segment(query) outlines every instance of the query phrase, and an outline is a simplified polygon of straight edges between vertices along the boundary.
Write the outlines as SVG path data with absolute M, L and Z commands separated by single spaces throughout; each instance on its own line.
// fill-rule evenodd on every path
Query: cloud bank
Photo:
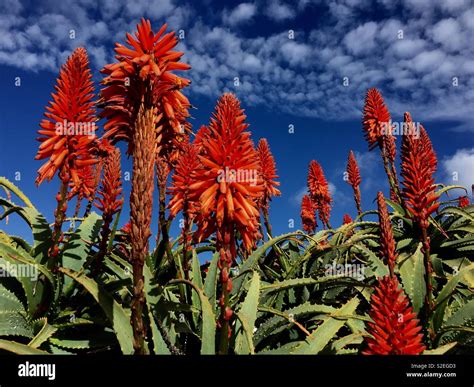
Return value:
M 319 0 L 284 1 L 280 0 L 260 0 L 242 3 L 234 7 L 219 6 L 220 2 L 206 0 L 203 5 L 175 0 L 130 1 L 122 0 L 50 0 L 38 4 L 25 0 L 3 0 L 0 6 L 0 65 L 7 65 L 30 71 L 56 71 L 74 47 L 82 45 L 87 48 L 96 71 L 113 59 L 113 41 L 123 41 L 125 32 L 134 30 L 140 16 L 150 17 L 156 27 L 166 21 L 172 29 L 183 31 L 185 37 L 179 45 L 185 52 L 185 58 L 193 67 L 188 76 L 192 79 L 191 96 L 204 96 L 215 99 L 224 91 L 234 91 L 250 105 L 302 116 L 339 120 L 359 118 L 364 95 L 368 87 L 380 87 L 395 120 L 401 120 L 404 111 L 411 111 L 415 120 L 453 120 L 460 131 L 474 130 L 471 120 L 474 101 L 474 48 L 469 38 L 474 36 L 474 11 L 468 0 L 434 0 L 429 2 L 418 0 L 337 0 L 329 3 Z

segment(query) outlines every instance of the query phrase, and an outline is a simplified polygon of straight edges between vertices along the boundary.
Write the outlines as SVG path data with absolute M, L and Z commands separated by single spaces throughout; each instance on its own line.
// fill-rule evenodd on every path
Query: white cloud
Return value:
M 472 7 L 472 0 L 439 0 L 438 3 L 440 7 L 442 10 L 451 12 L 455 13 L 470 7 L 471 5 Z
M 292 195 L 290 196 L 289 200 L 292 205 L 299 207 L 301 206 L 302 197 L 308 193 L 308 189 L 305 185 L 304 187 L 302 187 L 298 190 Z
M 130 15 L 137 17 L 142 17 L 146 16 L 155 18 L 159 18 L 171 14 L 174 8 L 173 0 L 135 0 L 133 1 L 126 2 L 126 8 Z
M 330 181 L 328 181 L 329 192 L 334 202 L 338 203 L 338 205 L 343 205 L 351 201 L 352 199 L 337 189 L 336 185 Z M 307 186 L 302 187 L 289 197 L 289 202 L 293 205 L 299 207 L 301 206 L 301 202 L 304 195 L 308 194 L 308 190 Z
M 306 62 L 311 52 L 311 48 L 307 45 L 294 42 L 294 41 L 290 40 L 281 46 L 281 50 L 285 59 L 291 64 L 300 64 Z
M 172 29 L 183 29 L 186 36 L 178 48 L 185 52 L 184 60 L 192 65 L 192 70 L 185 75 L 194 81 L 188 92 L 191 98 L 204 95 L 214 99 L 225 90 L 233 90 L 249 105 L 257 105 L 295 115 L 340 120 L 360 118 L 365 91 L 370 87 L 380 87 L 394 119 L 400 120 L 404 111 L 409 110 L 418 120 L 451 119 L 459 130 L 474 130 L 471 123 L 474 100 L 474 72 L 473 47 L 468 39 L 474 32 L 474 11 L 463 1 L 434 0 L 430 6 L 423 0 L 401 0 L 399 18 L 392 11 L 390 18 L 382 14 L 374 21 L 363 11 L 372 3 L 368 0 L 336 0 L 326 7 L 320 7 L 323 13 L 317 25 L 294 25 L 295 40 L 288 39 L 287 31 L 282 31 L 280 22 L 292 20 L 301 13 L 316 9 L 323 0 L 301 0 L 293 4 L 280 0 L 249 1 L 215 15 L 211 6 L 206 10 L 213 18 L 191 3 L 181 7 L 178 0 L 139 0 L 133 3 L 125 0 L 101 0 L 98 4 L 91 0 L 50 0 L 26 11 L 18 0 L 4 0 L 1 6 L 8 5 L 0 14 L 0 63 L 33 71 L 45 69 L 55 71 L 76 46 L 83 45 L 88 49 L 95 72 L 113 58 L 113 42 L 124 40 L 125 32 L 132 32 L 141 15 L 150 17 L 155 30 L 166 20 Z M 256 35 L 253 28 L 250 37 L 246 28 L 228 29 L 238 23 L 251 22 L 260 8 L 270 18 L 265 22 L 281 31 Z M 377 6 L 392 9 L 388 0 L 377 0 Z M 69 39 L 69 29 L 76 29 L 76 40 Z M 235 76 L 242 82 L 239 88 L 232 87 Z M 459 88 L 452 87 L 453 76 L 459 79 Z M 350 85 L 345 88 L 342 83 L 343 77 L 348 77 Z M 403 31 L 403 39 L 398 38 L 399 29 Z
M 431 32 L 433 37 L 434 41 L 441 44 L 445 50 L 450 51 L 455 51 L 460 49 L 463 45 L 464 38 L 460 27 L 458 22 L 452 18 L 444 19 L 435 24 Z
M 469 149 L 460 149 L 453 155 L 442 160 L 442 170 L 445 183 L 449 185 L 460 185 L 465 187 L 470 194 L 471 190 L 471 185 L 474 184 L 474 148 Z
M 398 58 L 402 58 L 406 59 L 414 57 L 418 53 L 422 52 L 426 44 L 424 40 L 420 39 L 400 39 L 393 44 L 391 48 L 397 56 Z
M 266 11 L 266 15 L 270 18 L 276 21 L 281 21 L 294 18 L 296 14 L 294 10 L 287 5 L 282 3 L 278 0 L 271 0 L 268 5 Z
M 17 14 L 24 8 L 19 0 L 3 0 L 0 4 L 0 11 L 2 14 L 6 13 L 13 14 Z
M 360 26 L 355 29 L 350 31 L 344 38 L 344 42 L 348 50 L 353 54 L 358 55 L 364 54 L 368 54 L 374 49 L 376 45 L 375 38 L 379 32 L 377 23 L 373 22 L 369 22 Z
M 256 5 L 252 3 L 241 3 L 230 12 L 225 11 L 223 15 L 223 20 L 225 24 L 235 25 L 250 21 L 255 15 L 257 10 Z
M 442 63 L 446 55 L 440 50 L 434 50 L 422 52 L 416 56 L 412 62 L 414 69 L 421 73 L 424 73 L 432 71 Z

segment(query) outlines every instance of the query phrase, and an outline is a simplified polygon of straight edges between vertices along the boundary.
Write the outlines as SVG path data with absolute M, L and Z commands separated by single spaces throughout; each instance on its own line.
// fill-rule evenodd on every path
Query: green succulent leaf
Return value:
M 76 231 L 71 236 L 66 244 L 62 257 L 63 259 L 63 267 L 67 268 L 73 271 L 80 271 L 88 257 L 90 257 L 92 252 L 90 244 L 96 241 L 99 234 L 102 221 L 101 217 L 96 212 L 91 212 L 84 220 Z M 65 287 L 69 286 L 73 282 L 73 278 L 65 277 Z
M 445 312 L 449 302 L 450 298 L 456 289 L 457 285 L 463 278 L 466 274 L 474 270 L 474 263 L 470 264 L 470 265 L 463 268 L 455 275 L 450 279 L 439 293 L 435 301 L 436 305 L 435 311 L 433 317 L 433 324 L 436 332 L 442 325 L 445 317 Z
M 44 343 L 48 341 L 51 337 L 58 329 L 55 327 L 48 324 L 47 318 L 42 318 L 40 320 L 43 324 L 40 330 L 35 336 L 29 343 L 28 345 L 33 348 L 38 348 Z
M 216 318 L 212 307 L 209 301 L 204 292 L 191 282 L 184 280 L 173 280 L 168 283 L 168 285 L 179 284 L 185 284 L 192 287 L 194 291 L 198 293 L 200 300 L 201 310 L 202 314 L 201 343 L 201 354 L 215 354 L 215 347 L 216 325 Z
M 131 354 L 134 352 L 132 342 L 133 344 L 133 334 L 130 322 L 130 317 L 123 307 L 114 300 L 111 295 L 102 289 L 102 287 L 93 280 L 87 277 L 82 273 L 78 273 L 66 268 L 60 268 L 59 270 L 79 283 L 89 292 L 100 306 L 111 323 L 121 348 L 123 354 Z
M 31 347 L 27 345 L 11 341 L 0 339 L 0 349 L 17 354 L 22 355 L 48 355 L 49 353 L 45 351 L 40 350 L 36 348 Z
M 214 308 L 216 307 L 217 299 L 216 297 L 217 287 L 218 267 L 219 253 L 214 253 L 208 269 L 206 277 L 204 281 L 204 294 L 208 297 L 209 301 Z
M 257 316 L 257 310 L 259 302 L 260 286 L 260 275 L 255 271 L 252 278 L 251 278 L 248 292 L 240 310 L 237 312 L 239 319 L 236 324 L 236 328 L 237 335 L 235 341 L 235 352 L 238 354 L 254 354 L 254 347 L 252 338 L 254 333 L 255 323 Z
M 337 333 L 347 321 L 348 316 L 353 315 L 359 303 L 359 299 L 355 297 L 348 302 L 329 317 L 308 336 L 299 346 L 292 350 L 292 354 L 316 354 L 322 351 L 335 336 Z
M 418 313 L 423 305 L 426 293 L 426 288 L 424 280 L 425 273 L 423 255 L 421 242 L 415 252 L 407 257 L 400 255 L 398 259 L 400 263 L 399 270 L 404 290 L 408 295 L 411 301 L 415 313 Z

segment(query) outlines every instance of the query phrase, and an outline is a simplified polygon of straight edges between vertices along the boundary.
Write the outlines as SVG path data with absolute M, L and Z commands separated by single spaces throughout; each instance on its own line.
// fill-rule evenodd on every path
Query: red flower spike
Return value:
M 123 202 L 123 198 L 120 198 L 122 192 L 120 151 L 118 148 L 114 148 L 109 154 L 105 161 L 104 170 L 101 189 L 99 191 L 99 198 L 97 199 L 98 203 L 95 204 L 98 209 L 103 212 L 103 218 L 110 218 L 121 209 Z
M 395 162 L 396 154 L 396 146 L 395 137 L 391 134 L 385 134 L 383 138 L 383 146 L 386 151 L 387 156 L 390 163 L 394 163 Z
M 380 147 L 384 132 L 388 127 L 390 120 L 390 114 L 385 104 L 382 96 L 378 90 L 374 88 L 368 90 L 365 101 L 363 116 L 363 129 L 365 133 L 365 137 L 369 144 L 369 150 L 374 149 L 378 144 Z
M 274 180 L 279 177 L 276 174 L 276 168 L 275 161 L 268 144 L 267 140 L 263 137 L 259 142 L 257 148 L 260 164 L 260 173 L 265 187 L 263 193 L 261 202 L 262 206 L 267 207 L 270 200 L 272 196 L 280 196 L 281 192 L 276 188 L 281 184 Z
M 424 350 L 422 329 L 411 306 L 407 297 L 395 276 L 386 276 L 378 280 L 378 283 L 371 298 L 371 307 L 370 316 L 373 322 L 369 322 L 367 331 L 372 337 L 365 339 L 369 347 L 361 353 L 366 355 L 416 355 L 421 354 Z
M 41 128 L 38 132 L 42 137 L 37 138 L 41 143 L 35 159 L 39 160 L 49 158 L 49 160 L 39 168 L 36 184 L 41 184 L 45 179 L 49 181 L 53 178 L 56 172 L 60 170 L 60 178 L 67 184 L 71 178 L 76 186 L 80 186 L 79 172 L 83 167 L 95 164 L 97 160 L 91 151 L 96 140 L 95 131 L 97 118 L 95 114 L 94 88 L 86 50 L 80 47 L 75 50 L 62 67 L 55 87 L 55 91 L 52 95 L 53 99 L 46 108 L 45 119 L 40 123 Z
M 354 198 L 359 215 L 362 213 L 361 204 L 361 200 L 360 187 L 361 180 L 360 171 L 356 160 L 353 152 L 350 151 L 348 159 L 347 167 L 348 183 L 352 186 L 354 193 Z
M 329 190 L 329 185 L 325 177 L 323 169 L 317 161 L 313 160 L 310 163 L 309 168 L 307 182 L 311 198 L 319 212 L 319 218 L 326 227 L 329 227 L 329 221 L 332 199 Z
M 353 220 L 350 215 L 346 214 L 344 214 L 343 219 L 343 224 L 346 225 L 344 224 L 349 224 L 353 222 Z
M 208 127 L 204 125 L 202 125 L 195 135 L 194 144 L 200 153 L 202 147 L 203 141 L 205 141 L 206 138 L 208 138 L 210 132 Z
M 405 113 L 405 122 L 409 128 L 408 133 L 403 136 L 401 155 L 402 165 L 401 176 L 405 179 L 402 183 L 403 187 L 402 194 L 406 207 L 414 221 L 418 223 L 421 229 L 426 229 L 428 226 L 428 217 L 439 208 L 438 196 L 435 191 L 435 183 L 433 175 L 437 167 L 437 159 L 430 140 L 427 133 L 424 128 L 420 125 L 419 134 L 414 129 L 414 125 L 409 114 Z
M 198 158 L 202 165 L 202 172 L 193 174 L 194 181 L 189 187 L 191 200 L 199 201 L 199 212 L 196 218 L 198 229 L 195 234 L 198 242 L 215 232 L 216 238 L 216 246 L 219 252 L 218 267 L 220 271 L 221 294 L 219 298 L 221 313 L 217 325 L 221 332 L 220 353 L 227 354 L 232 328 L 231 320 L 233 313 L 229 305 L 230 294 L 232 290 L 232 282 L 230 270 L 237 257 L 236 233 L 240 234 L 243 249 L 248 252 L 261 236 L 259 232 L 259 221 L 260 215 L 257 204 L 261 197 L 265 188 L 259 172 L 259 159 L 250 137 L 250 133 L 245 131 L 248 126 L 245 122 L 245 116 L 238 100 L 233 94 L 224 94 L 219 100 L 207 131 L 202 131 Z
M 458 205 L 460 208 L 464 208 L 470 205 L 470 202 L 468 197 L 466 196 L 462 196 L 458 198 Z
M 302 199 L 301 208 L 301 217 L 304 230 L 308 233 L 314 233 L 317 226 L 317 223 L 315 215 L 315 208 L 314 204 L 311 199 L 308 195 L 304 195 Z
M 237 98 L 232 94 L 223 94 L 219 100 L 209 126 L 209 135 L 203 136 L 199 158 L 203 166 L 203 173 L 194 174 L 194 183 L 189 186 L 190 198 L 199 201 L 200 211 L 196 221 L 198 225 L 197 238 L 201 240 L 218 231 L 224 237 L 226 233 L 229 239 L 234 232 L 239 231 L 244 247 L 248 252 L 260 237 L 259 228 L 259 213 L 257 203 L 261 197 L 265 188 L 262 180 L 258 172 L 260 168 L 258 155 L 250 138 L 250 133 L 245 131 L 248 126 L 245 122 L 246 117 Z
M 359 186 L 361 182 L 361 180 L 360 171 L 356 160 L 353 152 L 351 151 L 350 150 L 347 167 L 348 180 L 349 184 L 353 187 Z
M 70 188 L 71 188 L 68 194 L 68 200 L 72 199 L 76 195 L 78 195 L 80 199 L 85 198 L 90 201 L 94 196 L 98 186 L 99 176 L 100 172 L 97 164 L 95 165 L 87 165 L 79 169 L 75 173 L 76 181 L 71 180 L 69 184 Z
M 105 87 L 101 91 L 101 100 L 104 108 L 100 116 L 108 120 L 104 126 L 106 137 L 111 138 L 114 143 L 121 140 L 126 140 L 129 144 L 128 154 L 133 147 L 131 131 L 134 130 L 134 125 L 142 101 L 147 109 L 153 106 L 158 106 L 161 118 L 157 125 L 157 136 L 161 152 L 165 152 L 169 155 L 174 153 L 183 133 L 190 130 L 189 124 L 185 122 L 189 115 L 188 110 L 191 106 L 187 98 L 182 94 L 181 90 L 190 84 L 189 80 L 179 77 L 171 72 L 177 70 L 188 70 L 190 66 L 179 61 L 183 52 L 172 51 L 178 42 L 176 35 L 172 32 L 165 34 L 166 24 L 156 33 L 152 31 L 150 21 L 142 19 L 134 36 L 127 34 L 126 42 L 129 47 L 116 43 L 117 62 L 105 66 L 101 71 L 106 76 L 102 82 Z
M 198 156 L 198 148 L 193 144 L 186 144 L 183 148 L 182 156 L 177 161 L 172 179 L 171 187 L 169 189 L 168 194 L 172 197 L 168 205 L 170 212 L 170 217 L 174 218 L 179 212 L 184 210 L 186 212 L 185 216 L 192 217 L 197 213 L 198 205 L 199 203 L 191 200 L 189 187 L 194 181 L 194 175 L 202 173 L 202 168 Z

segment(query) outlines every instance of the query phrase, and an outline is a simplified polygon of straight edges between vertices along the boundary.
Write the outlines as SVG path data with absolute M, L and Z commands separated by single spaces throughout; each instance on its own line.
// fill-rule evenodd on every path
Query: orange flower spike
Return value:
M 302 199 L 301 208 L 301 217 L 304 230 L 308 233 L 314 233 L 317 226 L 317 222 L 316 220 L 314 204 L 312 203 L 311 199 L 308 195 L 304 195 Z
M 159 105 L 160 112 L 165 114 L 156 127 L 163 125 L 162 132 L 163 137 L 161 146 L 169 153 L 171 144 L 174 150 L 176 145 L 174 136 L 183 128 L 188 128 L 184 121 L 189 117 L 188 110 L 190 106 L 189 102 L 179 90 L 189 85 L 190 81 L 171 73 L 174 70 L 188 70 L 190 66 L 179 61 L 184 53 L 172 51 L 178 42 L 176 36 L 173 32 L 163 35 L 167 27 L 165 23 L 156 34 L 152 31 L 150 21 L 142 19 L 134 36 L 126 33 L 126 42 L 130 47 L 117 43 L 115 47 L 117 63 L 107 65 L 100 71 L 106 75 L 102 83 L 105 87 L 101 91 L 101 101 L 105 105 L 100 117 L 106 118 L 107 122 L 104 126 L 105 136 L 111 138 L 114 143 L 121 140 L 129 141 L 129 154 L 133 146 L 131 133 L 142 99 L 146 105 Z
M 170 209 L 170 217 L 173 218 L 186 207 L 187 214 L 184 216 L 192 216 L 197 209 L 198 203 L 191 201 L 190 194 L 191 185 L 194 181 L 194 175 L 200 173 L 201 164 L 199 160 L 196 146 L 192 144 L 186 144 L 183 148 L 182 156 L 178 160 L 172 178 L 172 182 L 168 192 L 172 197 L 168 205 Z
M 272 196 L 280 196 L 281 193 L 276 187 L 280 186 L 280 183 L 274 180 L 279 177 L 276 174 L 276 167 L 274 158 L 270 150 L 267 140 L 263 137 L 259 142 L 257 147 L 258 155 L 259 153 L 260 169 L 261 174 L 265 187 L 263 197 L 269 199 L 264 201 L 266 202 L 265 205 L 268 205 L 267 201 L 271 199 Z
M 348 160 L 347 169 L 348 180 L 349 184 L 353 187 L 359 186 L 361 182 L 361 180 L 360 171 L 355 157 L 353 152 L 351 151 L 350 151 Z
M 430 139 L 425 129 L 420 124 L 417 128 L 413 122 L 409 113 L 405 113 L 405 124 L 408 129 L 403 137 L 401 152 L 401 175 L 403 178 L 401 195 L 408 214 L 417 226 L 420 232 L 418 237 L 422 243 L 423 248 L 425 272 L 425 284 L 427 295 L 425 298 L 425 313 L 424 320 L 428 322 L 435 307 L 433 300 L 433 292 L 432 277 L 433 269 L 432 260 L 430 254 L 430 238 L 428 233 L 429 221 L 431 214 L 437 210 L 440 204 L 438 200 L 439 195 L 436 192 L 436 187 L 434 177 L 437 167 L 437 158 Z
M 363 116 L 363 129 L 365 133 L 365 137 L 369 144 L 369 150 L 373 149 L 378 145 L 382 147 L 381 141 L 383 140 L 384 128 L 388 127 L 390 119 L 390 114 L 386 106 L 382 96 L 378 90 L 374 88 L 368 90 L 365 101 Z
M 148 253 L 148 240 L 151 234 L 150 227 L 151 212 L 153 207 L 154 169 L 156 165 L 159 194 L 159 222 L 164 240 L 168 238 L 165 228 L 166 181 L 169 172 L 178 159 L 181 143 L 190 127 L 185 121 L 189 116 L 188 109 L 189 105 L 180 93 L 181 89 L 189 85 L 189 81 L 172 74 L 171 71 L 189 69 L 188 65 L 173 66 L 182 55 L 171 50 L 179 43 L 173 31 L 165 35 L 166 24 L 156 34 L 152 31 L 150 20 L 141 19 L 134 36 L 126 34 L 127 47 L 120 44 L 116 46 L 116 63 L 104 67 L 101 71 L 105 76 L 101 93 L 102 117 L 108 120 L 104 126 L 106 138 L 110 138 L 113 143 L 123 140 L 128 142 L 127 153 L 133 156 L 132 190 L 130 195 L 131 219 L 131 234 L 134 294 L 131 319 L 133 327 L 135 353 L 144 354 L 144 330 L 142 312 L 144 307 L 143 284 L 143 269 L 145 258 Z
M 123 204 L 122 190 L 121 173 L 121 162 L 120 149 L 113 147 L 112 149 L 106 140 L 102 145 L 102 150 L 107 149 L 108 154 L 105 159 L 105 164 L 101 188 L 99 191 L 99 197 L 95 206 L 102 211 L 102 218 L 103 222 L 101 230 L 101 239 L 99 245 L 99 250 L 94 262 L 92 272 L 95 274 L 101 270 L 104 258 L 107 253 L 107 248 L 111 233 L 110 225 L 112 224 L 114 214 L 120 211 Z
M 264 187 L 263 193 L 258 201 L 259 207 L 261 208 L 266 229 L 271 238 L 272 235 L 272 230 L 269 218 L 269 203 L 273 196 L 280 196 L 281 192 L 276 188 L 281 184 L 275 180 L 277 178 L 275 161 L 266 139 L 262 138 L 259 142 L 257 148 L 259 159 L 259 163 L 258 167 L 260 176 L 263 181 Z
M 101 188 L 99 192 L 100 197 L 96 200 L 99 202 L 95 204 L 97 208 L 103 212 L 103 218 L 110 218 L 119 211 L 123 203 L 123 198 L 120 198 L 122 191 L 121 173 L 120 150 L 114 147 L 110 152 L 105 162 L 104 171 Z
M 194 182 L 189 185 L 190 198 L 199 202 L 199 212 L 195 219 L 198 228 L 195 234 L 196 241 L 200 241 L 212 234 L 216 234 L 216 246 L 220 256 L 218 264 L 221 273 L 220 277 L 222 292 L 219 301 L 221 312 L 219 323 L 221 331 L 221 346 L 220 353 L 227 353 L 231 328 L 229 321 L 233 314 L 229 306 L 229 292 L 233 288 L 229 271 L 237 257 L 235 236 L 240 235 L 243 249 L 248 252 L 260 237 L 259 228 L 259 212 L 257 202 L 265 190 L 265 185 L 259 172 L 259 156 L 253 145 L 249 135 L 245 130 L 248 126 L 245 122 L 245 115 L 237 98 L 232 94 L 226 93 L 219 99 L 207 130 L 201 129 L 198 136 L 199 158 L 202 164 L 202 171 L 192 175 Z
M 359 215 L 362 213 L 361 204 L 361 200 L 360 187 L 361 179 L 359 167 L 355 158 L 354 153 L 350 150 L 347 166 L 347 170 L 348 183 L 352 186 L 354 193 L 354 198 Z
M 383 138 L 384 143 L 383 145 L 386 150 L 386 152 L 388 159 L 392 165 L 395 161 L 396 155 L 396 146 L 395 137 L 390 133 L 391 134 L 386 134 Z
M 41 129 L 37 132 L 44 137 L 37 138 L 41 143 L 35 159 L 40 160 L 49 158 L 49 160 L 39 168 L 36 184 L 41 184 L 45 179 L 50 181 L 58 170 L 62 180 L 68 184 L 71 173 L 77 175 L 79 170 L 86 165 L 91 165 L 97 162 L 92 150 L 92 143 L 95 139 L 96 121 L 97 121 L 93 89 L 92 75 L 89 66 L 89 62 L 86 49 L 77 47 L 62 67 L 51 100 L 46 108 L 45 117 L 40 124 Z
M 312 197 L 318 201 L 330 201 L 329 186 L 324 174 L 324 172 L 320 164 L 316 161 L 312 160 L 309 166 L 308 177 L 307 182 L 309 191 Z
M 319 213 L 319 218 L 325 226 L 329 228 L 329 221 L 332 199 L 329 190 L 329 185 L 327 181 L 322 168 L 318 162 L 314 160 L 310 162 L 307 180 L 308 187 L 310 194 L 312 200 Z
M 248 134 L 244 130 L 249 126 L 244 122 L 245 116 L 236 97 L 231 94 L 224 94 L 219 100 L 209 126 L 199 131 L 198 141 L 202 154 L 198 156 L 203 166 L 202 173 L 194 174 L 194 183 L 189 186 L 192 196 L 199 201 L 201 213 L 206 216 L 216 215 L 219 223 L 225 224 L 230 221 L 235 228 L 247 242 L 244 247 L 249 250 L 257 239 L 256 231 L 258 222 L 257 216 L 258 210 L 256 199 L 261 196 L 265 188 L 263 181 L 258 174 L 258 155 Z M 204 222 L 198 225 L 198 234 L 203 232 Z M 206 223 L 206 227 L 218 227 L 218 224 Z M 206 230 L 206 234 L 211 234 L 217 230 Z
M 97 166 L 86 165 L 76 171 L 71 176 L 71 180 L 69 186 L 71 189 L 68 195 L 68 200 L 72 199 L 75 195 L 79 195 L 80 199 L 85 198 L 89 200 L 93 197 L 97 188 Z

